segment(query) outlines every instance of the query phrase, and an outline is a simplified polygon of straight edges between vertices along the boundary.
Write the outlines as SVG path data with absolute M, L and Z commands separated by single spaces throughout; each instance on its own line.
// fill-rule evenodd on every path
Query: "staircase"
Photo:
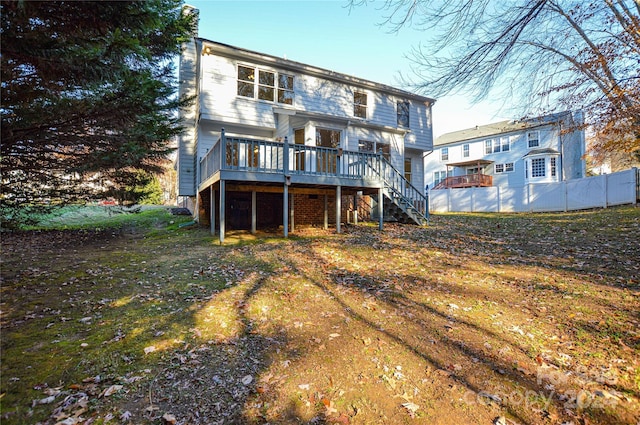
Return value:
M 401 173 L 390 164 L 385 158 L 381 156 L 379 175 L 384 183 L 384 187 L 383 191 L 384 197 L 384 218 L 388 221 L 395 221 L 403 223 L 413 223 L 419 225 L 425 225 L 429 223 L 428 199 L 408 181 L 404 177 Z

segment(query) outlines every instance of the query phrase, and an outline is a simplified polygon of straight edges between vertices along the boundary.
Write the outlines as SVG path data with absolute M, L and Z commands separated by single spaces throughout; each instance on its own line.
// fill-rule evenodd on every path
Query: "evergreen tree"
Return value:
M 176 97 L 176 84 L 172 60 L 179 52 L 180 44 L 188 39 L 195 24 L 193 16 L 181 13 L 181 0 L 149 0 L 120 2 L 98 1 L 94 2 L 2 1 L 0 10 L 2 46 L 1 57 L 1 184 L 0 207 L 4 214 L 26 205 L 64 204 L 81 200 L 94 200 L 102 197 L 105 189 L 116 190 L 134 187 L 140 172 L 153 173 L 162 169 L 163 161 L 171 151 L 171 139 L 182 130 L 176 112 L 186 101 Z

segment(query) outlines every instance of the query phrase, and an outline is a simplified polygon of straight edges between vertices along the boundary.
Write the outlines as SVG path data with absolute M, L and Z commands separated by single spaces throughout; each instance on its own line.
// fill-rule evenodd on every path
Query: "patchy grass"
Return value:
M 2 355 L 1 410 L 3 423 L 161 423 L 230 423 L 313 423 L 368 424 L 377 423 L 490 424 L 501 415 L 514 424 L 588 423 L 635 424 L 640 420 L 640 210 L 628 207 L 566 214 L 465 214 L 435 215 L 429 228 L 387 224 L 383 233 L 370 226 L 346 226 L 343 235 L 315 229 L 298 230 L 288 240 L 271 235 L 230 234 L 223 247 L 202 228 L 179 227 L 180 219 L 159 210 L 95 230 L 36 231 L 2 235 Z

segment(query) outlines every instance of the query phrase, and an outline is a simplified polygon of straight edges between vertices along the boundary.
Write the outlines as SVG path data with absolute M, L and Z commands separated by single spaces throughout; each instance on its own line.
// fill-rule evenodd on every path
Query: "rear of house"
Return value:
M 583 156 L 585 152 L 585 136 L 582 128 L 583 118 L 581 112 L 566 112 L 520 121 L 505 121 L 445 134 L 439 137 L 434 144 L 434 151 L 426 157 L 425 165 L 427 183 L 433 189 L 474 187 L 521 187 L 528 184 L 557 182 L 585 177 L 586 171 Z
M 180 61 L 180 95 L 193 95 L 195 100 L 190 108 L 180 112 L 187 128 L 180 138 L 177 164 L 179 196 L 189 197 L 194 201 L 200 220 L 211 224 L 212 231 L 219 231 L 222 240 L 226 228 L 254 230 L 260 227 L 284 227 L 285 236 L 294 224 L 327 225 L 334 222 L 338 229 L 346 214 L 421 222 L 426 214 L 423 155 L 432 149 L 431 99 L 385 85 L 277 57 L 194 37 L 184 48 Z

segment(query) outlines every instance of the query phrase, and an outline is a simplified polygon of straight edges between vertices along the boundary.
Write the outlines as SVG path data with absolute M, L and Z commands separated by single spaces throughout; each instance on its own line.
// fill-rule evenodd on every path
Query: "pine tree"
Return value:
M 150 1 L 101 2 L 2 1 L 0 10 L 2 46 L 1 59 L 1 186 L 0 205 L 3 215 L 11 216 L 11 211 L 25 206 L 56 205 L 99 199 L 106 189 L 119 190 L 133 186 L 141 171 L 149 173 L 159 171 L 171 150 L 171 141 L 181 130 L 176 111 L 186 100 L 176 98 L 176 83 L 172 60 L 179 52 L 180 43 L 188 39 L 194 26 L 194 17 L 181 13 L 181 0 L 148 0 Z

